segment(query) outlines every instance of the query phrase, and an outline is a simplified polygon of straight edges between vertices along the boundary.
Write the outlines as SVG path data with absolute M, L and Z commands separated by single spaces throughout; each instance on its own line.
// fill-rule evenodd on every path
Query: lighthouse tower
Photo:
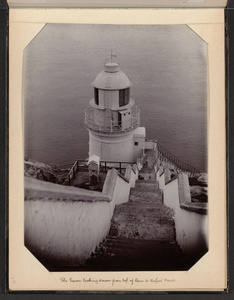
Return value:
M 144 128 L 139 128 L 140 120 L 140 113 L 134 101 L 130 96 L 130 91 L 131 83 L 129 79 L 120 69 L 118 64 L 114 62 L 105 63 L 105 70 L 99 73 L 93 83 L 94 91 L 94 98 L 90 100 L 90 104 L 85 113 L 85 123 L 89 133 L 89 157 L 93 155 L 99 156 L 101 160 L 105 161 L 126 162 L 134 162 L 139 154 L 143 152 L 145 136 Z

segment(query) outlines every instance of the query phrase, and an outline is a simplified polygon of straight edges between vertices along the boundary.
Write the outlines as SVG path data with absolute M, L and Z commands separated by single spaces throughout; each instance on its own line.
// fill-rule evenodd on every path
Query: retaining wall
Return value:
M 164 171 L 160 176 L 160 169 L 157 173 L 157 177 L 159 180 L 159 187 L 163 190 L 164 196 L 164 204 L 172 208 L 175 212 L 174 218 L 175 222 L 176 234 L 176 239 L 179 245 L 184 252 L 188 257 L 195 258 L 203 255 L 208 249 L 208 224 L 207 203 L 192 203 L 189 189 L 188 178 L 186 174 L 182 173 L 172 179 L 168 180 L 167 176 L 170 176 Z
M 41 181 L 31 178 L 25 177 L 25 245 L 31 252 L 49 268 L 76 267 L 84 262 L 106 236 L 108 234 L 115 205 L 123 203 L 128 201 L 129 197 L 130 188 L 135 185 L 136 173 L 132 168 L 128 172 L 128 179 L 119 174 L 115 169 L 108 171 L 102 193 L 93 191 L 59 185 Z

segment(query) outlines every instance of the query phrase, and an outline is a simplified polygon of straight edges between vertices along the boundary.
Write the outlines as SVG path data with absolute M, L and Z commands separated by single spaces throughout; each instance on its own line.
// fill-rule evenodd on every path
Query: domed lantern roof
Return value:
M 108 90 L 118 90 L 125 89 L 131 86 L 131 83 L 129 79 L 126 75 L 126 74 L 121 71 L 118 64 L 114 62 L 110 62 L 105 64 L 105 68 L 104 71 L 100 72 L 93 83 L 94 87 L 99 89 Z

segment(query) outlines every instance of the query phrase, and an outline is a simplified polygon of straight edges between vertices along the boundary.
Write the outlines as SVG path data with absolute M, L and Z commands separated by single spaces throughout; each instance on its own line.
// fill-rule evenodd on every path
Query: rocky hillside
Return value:
M 64 178 L 65 180 L 67 173 L 68 175 L 69 170 L 63 170 L 59 168 L 59 167 L 55 165 L 51 165 L 39 162 L 36 161 L 31 159 L 25 158 L 24 161 L 24 175 L 30 177 L 36 178 L 43 181 L 46 181 L 59 184 L 63 184 Z
M 192 202 L 208 202 L 208 177 L 207 173 L 200 173 L 191 178 L 189 178 L 190 191 L 191 193 Z M 170 163 L 165 163 L 164 161 L 164 167 L 170 168 L 169 169 L 171 173 L 171 178 L 175 177 L 177 175 L 176 168 Z
M 190 189 L 192 200 L 192 202 L 208 202 L 208 177 L 206 173 L 201 173 L 199 174 L 198 174 L 194 177 L 189 179 Z

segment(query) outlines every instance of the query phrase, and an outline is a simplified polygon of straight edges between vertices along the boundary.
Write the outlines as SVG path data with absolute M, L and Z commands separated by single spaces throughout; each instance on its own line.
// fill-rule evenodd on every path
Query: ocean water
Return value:
M 131 96 L 135 101 L 141 112 L 141 126 L 146 126 L 147 139 L 155 139 L 180 159 L 194 166 L 203 172 L 207 172 L 207 45 L 200 37 L 187 26 L 183 25 L 152 26 L 98 25 L 47 24 L 25 49 L 24 54 L 24 116 L 25 156 L 46 163 L 64 164 L 71 163 L 77 158 L 84 159 L 88 157 L 88 133 L 84 124 L 84 111 L 93 95 L 92 83 L 99 72 L 103 70 L 105 62 L 110 61 L 111 51 L 118 56 L 113 60 L 118 62 L 122 71 L 126 73 L 132 83 Z

